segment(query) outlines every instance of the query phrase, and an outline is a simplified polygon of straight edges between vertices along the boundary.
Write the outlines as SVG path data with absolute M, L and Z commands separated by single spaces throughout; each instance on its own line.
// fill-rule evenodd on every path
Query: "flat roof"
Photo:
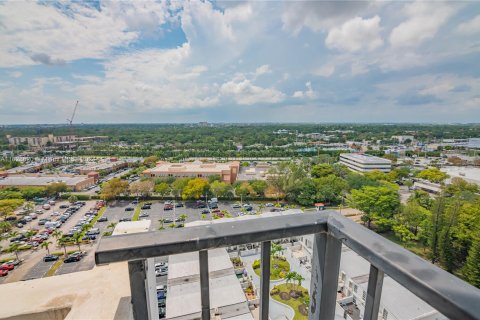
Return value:
M 0 178 L 0 186 L 44 186 L 48 185 L 52 183 L 57 183 L 64 182 L 69 186 L 73 186 L 86 180 L 91 178 L 85 175 L 68 176 L 52 175 L 28 176 L 30 175 L 10 175 L 4 178 Z
M 447 173 L 450 177 L 451 178 L 456 177 L 464 179 L 465 181 L 473 183 L 480 184 L 480 168 L 472 167 L 466 167 L 451 166 L 447 167 L 441 168 L 441 171 Z
M 194 276 L 199 275 L 199 261 L 198 252 L 190 252 L 192 253 L 178 254 L 169 256 L 169 267 L 168 280 L 169 282 L 174 279 Z M 223 270 L 229 270 L 233 272 L 233 267 L 228 254 L 224 248 L 217 249 L 208 250 L 208 257 L 209 273 L 214 273 Z
M 364 154 L 352 153 L 343 153 L 339 155 L 341 156 L 339 157 L 348 159 L 367 164 L 387 164 L 391 165 L 391 160 L 386 159 L 374 156 Z
M 192 172 L 199 173 L 215 173 L 220 172 L 225 170 L 229 171 L 232 165 L 238 165 L 234 162 L 222 163 L 203 163 L 199 161 L 195 161 L 193 162 L 177 163 L 163 162 L 159 162 L 155 168 L 148 169 L 143 172 L 150 173 L 172 173 L 183 172 L 188 173 Z

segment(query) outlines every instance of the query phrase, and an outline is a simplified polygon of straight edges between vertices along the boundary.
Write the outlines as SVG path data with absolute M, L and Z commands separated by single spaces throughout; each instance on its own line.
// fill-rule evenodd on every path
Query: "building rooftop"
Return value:
M 340 154 L 340 157 L 349 159 L 367 164 L 391 164 L 390 160 L 378 157 L 365 154 L 353 153 L 350 153 L 346 154 Z
M 45 186 L 54 183 L 65 182 L 68 186 L 72 186 L 82 182 L 90 177 L 83 175 L 40 175 L 36 174 L 30 175 L 25 174 L 23 175 L 10 175 L 4 178 L 0 178 L 0 186 L 29 186 L 33 185 L 40 186 Z
M 440 170 L 446 173 L 451 177 L 449 178 L 455 178 L 453 177 L 461 178 L 468 182 L 473 183 L 479 184 L 480 186 L 480 168 L 474 167 L 466 167 L 448 166 L 450 167 L 445 167 Z M 452 180 L 450 179 L 446 182 L 448 183 Z
M 161 162 L 157 162 L 157 167 L 145 170 L 144 172 L 148 173 L 163 172 L 184 172 L 207 173 L 215 173 L 220 172 L 225 170 L 229 171 L 232 164 L 238 166 L 239 164 L 238 162 L 218 163 L 203 163 L 199 161 L 180 163 L 172 163 L 160 161 Z

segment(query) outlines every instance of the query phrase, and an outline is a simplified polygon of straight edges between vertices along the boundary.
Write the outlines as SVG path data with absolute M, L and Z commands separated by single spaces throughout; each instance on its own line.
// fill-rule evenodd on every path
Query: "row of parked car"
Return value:
M 167 285 L 160 285 L 156 287 L 159 313 L 159 318 L 165 318 L 166 310 Z M 161 262 L 156 264 L 155 265 L 155 271 L 157 276 L 166 275 L 167 275 L 168 271 L 168 263 L 166 262 Z
M 0 265 L 0 277 L 4 277 L 8 275 L 10 271 L 15 270 L 13 269 L 21 263 L 19 260 L 14 260 L 16 259 L 12 260 L 11 260 Z
M 64 258 L 64 263 L 68 263 L 77 262 L 81 260 L 86 254 L 86 252 L 82 252 L 78 251 L 71 254 Z M 59 260 L 59 256 L 55 255 L 46 255 L 43 259 L 44 262 L 50 262 Z

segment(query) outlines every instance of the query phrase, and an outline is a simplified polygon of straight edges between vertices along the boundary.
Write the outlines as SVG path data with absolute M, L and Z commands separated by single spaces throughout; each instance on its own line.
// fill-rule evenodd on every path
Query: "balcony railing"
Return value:
M 444 315 L 452 319 L 480 319 L 480 290 L 358 224 L 334 212 L 325 211 L 321 213 L 310 213 L 287 215 L 269 218 L 253 219 L 225 222 L 165 231 L 156 231 L 102 238 L 95 254 L 96 264 L 103 264 L 128 260 L 132 299 L 132 307 L 135 319 L 148 319 L 148 309 L 145 284 L 146 275 L 145 259 L 161 256 L 199 251 L 202 319 L 209 319 L 211 310 L 209 296 L 208 249 L 234 246 L 251 243 L 261 243 L 260 320 L 268 320 L 270 281 L 270 249 L 272 240 L 314 234 L 310 296 L 309 319 L 334 319 L 342 242 L 370 263 L 370 270 L 365 307 L 364 319 L 375 320 L 378 316 L 384 274 L 388 275 Z

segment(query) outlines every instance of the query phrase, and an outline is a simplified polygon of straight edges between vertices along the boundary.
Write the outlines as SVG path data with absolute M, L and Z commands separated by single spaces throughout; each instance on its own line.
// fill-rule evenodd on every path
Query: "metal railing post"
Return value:
M 312 277 L 310 287 L 310 301 L 309 320 L 333 320 L 335 316 L 336 299 L 338 284 L 338 279 L 342 245 L 341 241 L 326 233 L 319 233 L 314 235 L 314 240 L 312 262 Z
M 383 284 L 384 273 L 376 267 L 374 265 L 370 265 L 370 269 L 366 300 L 365 309 L 364 320 L 377 320 L 378 318 L 379 309 L 382 290 Z
M 259 312 L 260 316 L 260 320 L 268 320 L 269 309 L 270 287 L 270 263 L 271 245 L 271 241 L 266 241 L 261 243 L 261 267 L 260 290 L 260 308 Z
M 133 316 L 135 320 L 145 319 L 149 319 L 149 311 L 147 295 L 146 274 L 145 260 L 136 260 L 128 262 L 129 278 L 130 282 L 131 294 L 131 300 L 132 306 Z
M 201 294 L 202 319 L 203 320 L 210 320 L 210 307 L 209 284 L 209 279 L 208 256 L 208 250 L 200 250 L 199 253 L 200 280 Z

